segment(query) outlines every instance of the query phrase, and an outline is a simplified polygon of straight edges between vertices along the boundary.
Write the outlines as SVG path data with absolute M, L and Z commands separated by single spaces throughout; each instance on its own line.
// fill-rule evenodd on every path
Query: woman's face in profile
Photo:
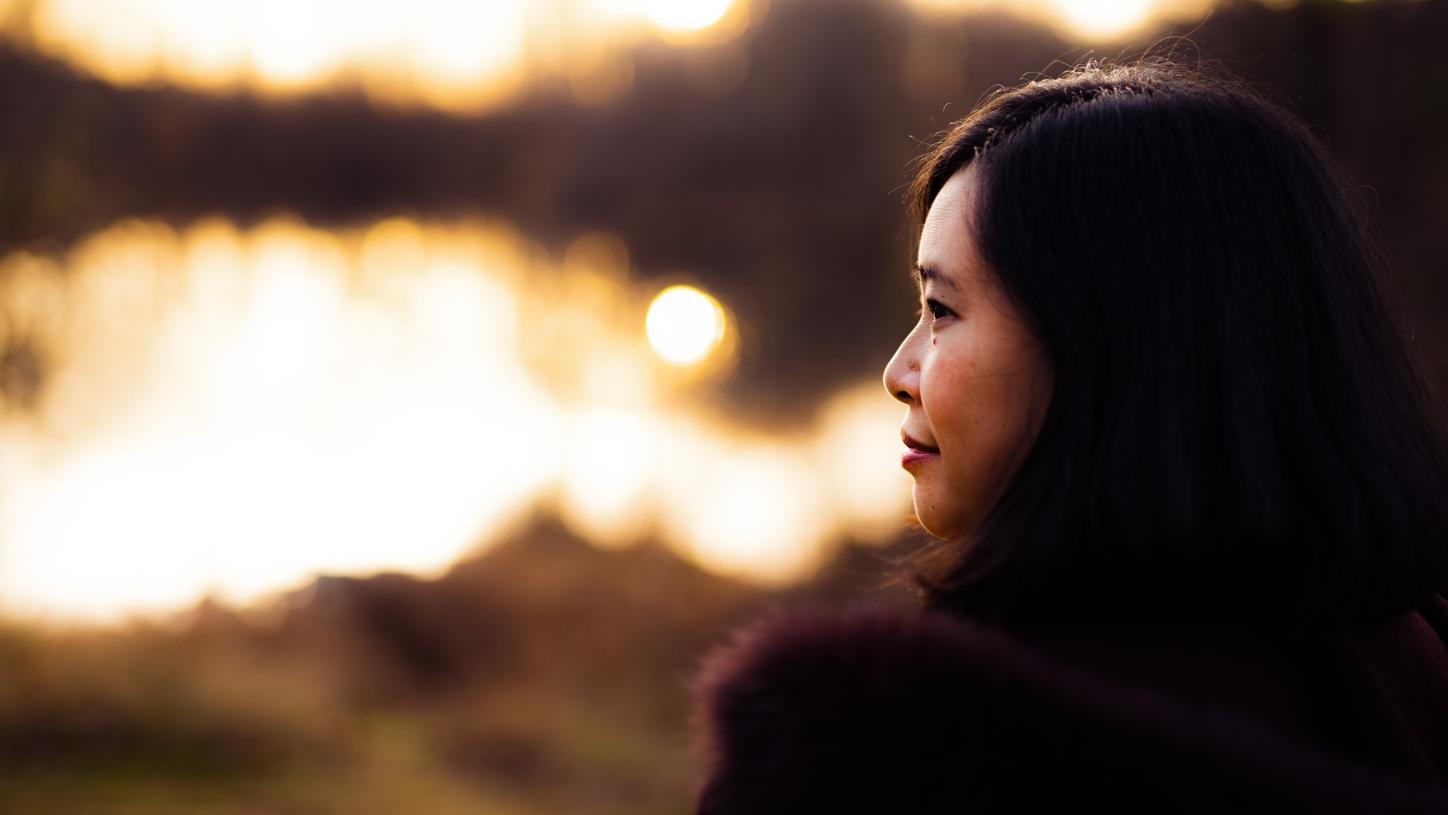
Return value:
M 967 216 L 974 204 L 976 174 L 971 164 L 948 180 L 932 203 L 923 226 L 917 258 L 922 314 L 884 371 L 885 387 L 908 408 L 901 430 L 907 448 L 901 462 L 914 478 L 913 500 L 916 516 L 926 531 L 941 538 L 959 538 L 973 531 L 1015 472 L 1036 435 L 1050 399 L 1052 383 L 1049 360 L 1034 336 L 1030 334 L 977 254 Z

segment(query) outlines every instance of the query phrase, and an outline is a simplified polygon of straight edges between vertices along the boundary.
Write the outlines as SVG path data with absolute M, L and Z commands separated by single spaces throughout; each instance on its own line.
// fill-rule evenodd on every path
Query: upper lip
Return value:
M 901 434 L 902 440 L 907 447 L 917 450 L 933 453 L 938 453 L 940 449 L 925 444 L 917 440 L 907 432 L 902 429 Z

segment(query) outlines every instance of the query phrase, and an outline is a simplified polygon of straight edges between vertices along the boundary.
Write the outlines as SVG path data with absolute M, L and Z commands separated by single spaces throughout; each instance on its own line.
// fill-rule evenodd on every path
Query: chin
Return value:
M 959 537 L 963 530 L 963 523 L 953 513 L 942 511 L 941 506 L 947 502 L 934 498 L 928 493 L 917 490 L 914 494 L 914 511 L 916 519 L 924 530 L 936 538 L 951 539 Z

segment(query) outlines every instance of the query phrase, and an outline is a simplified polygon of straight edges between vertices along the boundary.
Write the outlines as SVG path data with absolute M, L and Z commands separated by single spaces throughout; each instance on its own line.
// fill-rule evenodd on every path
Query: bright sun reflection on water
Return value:
M 642 0 L 634 3 L 651 22 L 667 30 L 678 32 L 688 32 L 706 28 L 718 22 L 729 9 L 730 0 Z
M 1210 7 L 1210 0 L 909 0 L 912 4 L 925 10 L 964 13 L 983 11 L 1007 11 L 1059 29 L 1063 35 L 1087 41 L 1108 41 L 1131 33 L 1156 20 L 1198 18 Z
M 341 86 L 361 87 L 374 99 L 405 106 L 420 102 L 452 110 L 473 111 L 511 99 L 533 81 L 560 79 L 583 105 L 606 104 L 626 93 L 633 83 L 633 64 L 619 49 L 642 38 L 657 37 L 673 43 L 718 45 L 732 39 L 766 14 L 768 0 L 410 0 L 81 0 L 36 0 L 10 8 L 18 21 L 0 29 L 115 83 L 132 84 L 161 80 L 202 89 L 254 88 L 278 94 Z M 1105 41 L 1128 34 L 1157 19 L 1200 17 L 1211 0 L 903 0 L 926 11 L 1006 11 L 1058 28 L 1066 36 L 1085 41 Z M 736 82 L 744 67 L 736 65 L 703 82 L 727 87 Z M 5 0 L 0 0 L 0 23 L 7 13 Z
M 655 352 L 663 359 L 676 365 L 688 365 L 704 360 L 723 339 L 726 333 L 727 319 L 722 306 L 711 296 L 691 286 L 675 285 L 665 289 L 654 298 L 648 309 L 645 322 L 646 334 Z
M 498 223 L 425 225 L 400 218 L 333 232 L 280 218 L 243 233 L 224 221 L 201 222 L 182 231 L 132 220 L 95 234 L 58 260 L 19 252 L 0 260 L 0 339 L 34 347 L 50 374 L 37 405 L 0 423 L 0 606 L 5 613 L 95 618 L 177 607 L 209 591 L 240 602 L 300 582 L 316 572 L 437 571 L 538 507 L 552 507 L 574 528 L 601 545 L 622 546 L 653 534 L 710 568 L 768 582 L 792 579 L 814 566 L 840 531 L 865 539 L 898 531 L 908 510 L 908 478 L 895 466 L 897 406 L 873 380 L 822 405 L 812 431 L 785 438 L 735 424 L 686 405 L 691 375 L 659 359 L 641 329 L 653 291 L 629 282 L 626 247 L 609 235 L 584 235 L 555 263 Z
M 672 40 L 714 42 L 737 35 L 763 0 L 558 0 L 546 3 L 529 0 L 304 0 L 35 0 L 19 24 L 9 29 L 48 54 L 62 57 L 114 83 L 133 84 L 160 79 L 205 89 L 250 87 L 272 92 L 306 91 L 337 85 L 357 85 L 379 100 L 403 104 L 419 101 L 449 109 L 474 110 L 509 99 L 528 81 L 554 74 L 570 77 L 598 73 L 601 53 L 651 33 Z

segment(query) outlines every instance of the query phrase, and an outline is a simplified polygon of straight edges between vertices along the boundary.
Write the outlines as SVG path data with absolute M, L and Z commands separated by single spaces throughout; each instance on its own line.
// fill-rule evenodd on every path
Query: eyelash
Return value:
M 934 299 L 927 299 L 925 302 L 925 309 L 931 316 L 933 321 L 941 319 L 952 314 L 951 310 Z

